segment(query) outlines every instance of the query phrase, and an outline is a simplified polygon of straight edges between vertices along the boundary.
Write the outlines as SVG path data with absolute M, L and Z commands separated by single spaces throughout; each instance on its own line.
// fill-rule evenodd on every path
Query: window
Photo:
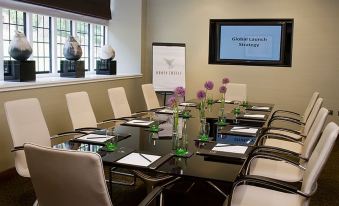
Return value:
M 50 73 L 57 76 L 60 69 L 60 61 L 65 59 L 63 53 L 64 44 L 67 40 L 68 36 L 73 35 L 81 46 L 83 55 L 80 60 L 85 62 L 85 71 L 95 71 L 96 63 L 99 57 L 101 47 L 106 43 L 106 27 L 102 25 L 92 24 L 84 22 L 73 21 L 68 19 L 46 16 L 38 14 L 2 8 L 0 9 L 2 24 L 0 24 L 0 31 L 4 31 L 2 32 L 3 39 L 0 38 L 0 44 L 3 48 L 2 55 L 0 51 L 0 58 L 2 62 L 4 59 L 4 65 L 8 64 L 7 60 L 12 60 L 8 53 L 8 48 L 16 30 L 24 32 L 28 40 L 31 44 L 33 51 L 32 55 L 30 59 L 35 61 L 36 69 L 36 73 Z
M 26 13 L 19 11 L 11 10 L 7 9 L 3 9 L 2 11 L 3 23 L 3 59 L 5 60 L 9 60 L 11 59 L 8 53 L 8 49 L 10 42 L 12 39 L 16 30 L 26 33 L 25 30 L 26 26 L 25 21 L 26 23 Z
M 100 49 L 105 43 L 105 26 L 99 25 L 94 25 L 93 28 L 93 46 L 94 52 L 93 50 L 94 62 L 96 68 L 96 61 L 100 59 L 99 56 Z
M 47 73 L 51 72 L 52 68 L 51 67 L 51 17 L 35 14 L 33 14 L 32 16 L 33 24 L 32 22 L 33 36 L 33 58 L 36 62 L 36 73 Z
M 89 71 L 91 65 L 90 64 L 89 54 L 90 52 L 90 24 L 82 22 L 77 22 L 76 25 L 76 32 L 77 40 L 79 43 L 82 49 L 82 56 L 80 60 L 84 61 L 85 63 L 85 70 L 88 71 Z
M 72 22 L 73 21 L 60 18 L 56 18 L 56 41 L 57 47 L 56 45 L 57 67 L 60 72 L 60 62 L 61 60 L 65 60 L 63 53 L 63 50 L 64 44 L 69 36 L 72 34 Z

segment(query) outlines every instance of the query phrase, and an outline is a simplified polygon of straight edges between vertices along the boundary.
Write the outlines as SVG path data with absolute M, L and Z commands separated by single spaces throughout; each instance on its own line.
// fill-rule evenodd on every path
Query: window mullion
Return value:
M 29 42 L 32 48 L 33 49 L 34 49 L 33 46 L 33 24 L 32 15 L 33 17 L 32 13 L 26 13 L 26 33 L 27 33 L 26 35 L 27 39 Z M 34 59 L 33 58 L 33 54 L 32 54 L 29 59 L 30 60 Z M 37 64 L 36 67 L 37 69 Z
M 52 51 L 50 55 L 50 56 L 52 60 L 52 74 L 57 74 L 58 67 L 57 62 L 58 64 L 57 53 L 57 23 L 56 18 L 52 17 L 51 30 L 52 35 L 51 36 L 51 41 Z
M 89 70 L 90 72 L 94 72 L 95 71 L 95 67 L 96 63 L 95 65 L 94 50 L 94 28 L 93 24 L 90 24 L 90 31 L 89 34 L 90 32 L 89 52 L 90 66 Z
M 3 62 L 4 58 L 3 49 L 3 42 L 5 41 L 1 40 L 0 43 L 0 61 L 1 59 L 0 64 L 0 81 L 3 81 L 4 79 L 4 66 Z M 3 21 L 2 8 L 0 8 L 0 31 L 3 31 Z M 0 34 L 2 35 L 4 34 Z M 2 40 L 2 36 L 1 37 Z

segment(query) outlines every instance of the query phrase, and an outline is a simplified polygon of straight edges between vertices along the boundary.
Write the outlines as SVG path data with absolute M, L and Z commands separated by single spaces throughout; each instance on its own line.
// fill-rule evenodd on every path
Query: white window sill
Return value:
M 39 75 L 38 74 L 35 82 L 18 82 L 4 81 L 0 81 L 0 92 L 4 92 L 11 91 L 21 90 L 37 88 L 54 87 L 59 86 L 79 84 L 95 82 L 101 82 L 106 81 L 126 79 L 141 78 L 142 74 L 120 75 L 103 75 L 87 74 L 87 72 L 84 78 L 70 78 L 55 76 L 56 77 L 49 76 Z

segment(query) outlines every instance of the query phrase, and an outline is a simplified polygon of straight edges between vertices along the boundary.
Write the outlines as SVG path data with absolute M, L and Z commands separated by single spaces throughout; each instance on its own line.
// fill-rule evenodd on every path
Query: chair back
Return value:
M 246 101 L 247 99 L 247 84 L 230 83 L 228 84 L 227 85 L 227 91 L 225 97 L 226 100 L 235 101 Z
M 303 133 L 304 135 L 308 135 L 309 132 L 311 127 L 312 126 L 317 115 L 322 105 L 323 101 L 323 99 L 322 98 L 318 98 L 315 103 L 314 107 L 313 107 L 308 119 L 307 120 L 305 125 L 303 129 Z
M 330 122 L 325 128 L 316 147 L 315 148 L 307 164 L 307 167 L 304 173 L 303 181 L 302 185 L 301 190 L 302 191 L 307 194 L 311 194 L 316 188 L 316 183 L 319 176 L 327 160 L 334 145 L 338 135 L 339 129 L 338 125 L 333 122 Z
M 82 91 L 82 92 L 69 93 L 64 96 L 66 96 L 67 106 L 74 130 L 76 129 L 88 127 L 92 127 L 96 128 L 97 126 L 97 121 L 91 105 L 89 97 L 87 92 Z
M 85 152 L 70 150 L 52 149 L 54 148 L 40 146 L 32 144 L 24 144 L 24 150 L 27 158 L 27 162 L 31 175 L 32 183 L 40 206 L 71 206 L 75 205 L 88 206 L 98 205 L 103 206 L 112 206 L 106 184 L 101 157 L 97 153 Z
M 309 159 L 310 156 L 315 146 L 318 141 L 322 130 L 329 112 L 326 108 L 322 107 L 319 111 L 309 132 L 305 140 L 301 155 L 304 158 Z
M 143 84 L 142 87 L 142 89 L 146 104 L 147 108 L 147 110 L 156 109 L 154 108 L 159 108 L 160 106 L 157 96 L 155 92 L 152 84 Z
M 305 111 L 301 121 L 304 123 L 306 123 L 307 120 L 319 96 L 319 92 L 314 92 Z
M 123 87 L 118 87 L 116 88 L 112 88 L 108 89 L 108 94 L 112 108 L 114 115 L 115 118 L 118 118 L 131 116 L 131 112 L 130 108 L 125 91 Z
M 23 145 L 28 142 L 35 143 L 41 145 L 47 146 L 51 146 L 50 135 L 45 119 L 42 112 L 40 104 L 38 99 L 34 98 L 30 98 L 28 99 L 23 99 L 5 102 L 4 106 L 7 119 L 14 147 L 24 146 Z M 23 151 L 16 151 L 15 154 L 15 167 L 20 176 L 29 177 L 29 172 L 27 167 L 25 155 Z

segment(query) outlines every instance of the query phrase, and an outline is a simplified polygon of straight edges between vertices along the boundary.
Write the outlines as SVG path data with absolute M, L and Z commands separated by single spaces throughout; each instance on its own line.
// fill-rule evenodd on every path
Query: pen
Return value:
M 140 153 L 139 153 L 138 154 L 149 162 L 153 162 L 142 154 Z

